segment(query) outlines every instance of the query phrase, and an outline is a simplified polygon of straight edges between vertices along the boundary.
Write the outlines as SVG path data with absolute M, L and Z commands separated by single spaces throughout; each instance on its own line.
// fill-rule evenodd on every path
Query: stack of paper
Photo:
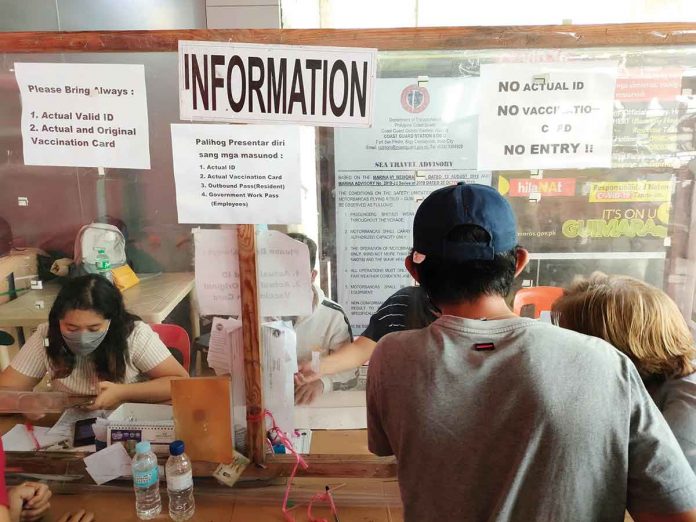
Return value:
M 131 476 L 131 459 L 121 443 L 115 443 L 102 450 L 84 458 L 86 469 L 95 482 L 99 485 L 123 476 Z
M 24 424 L 17 424 L 12 429 L 2 436 L 2 443 L 5 451 L 33 451 L 37 450 L 36 445 L 27 428 Z M 53 435 L 49 434 L 49 428 L 44 427 L 34 426 L 33 431 L 39 445 L 39 449 L 44 449 L 57 444 L 64 442 L 70 438 L 60 435 Z

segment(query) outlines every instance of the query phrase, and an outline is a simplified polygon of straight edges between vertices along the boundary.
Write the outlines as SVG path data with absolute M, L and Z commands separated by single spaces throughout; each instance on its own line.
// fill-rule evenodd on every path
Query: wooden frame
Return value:
M 387 51 L 519 48 L 566 48 L 620 46 L 658 46 L 696 44 L 696 25 L 688 23 L 523 26 L 374 29 L 349 30 L 345 29 L 298 30 L 286 29 L 242 30 L 184 30 L 77 32 L 30 32 L 0 33 L 0 51 L 8 53 L 101 52 L 127 51 L 136 52 L 155 52 L 178 51 L 178 40 L 200 40 L 293 45 L 325 45 L 351 47 L 372 47 Z
M 324 45 L 354 47 L 373 47 L 383 51 L 569 48 L 696 45 L 696 24 L 682 23 L 651 24 L 574 25 L 507 27 L 415 28 L 351 30 L 206 30 L 0 33 L 0 52 L 9 53 L 156 52 L 177 52 L 179 40 L 200 40 L 293 45 Z M 270 457 L 265 467 L 263 405 L 259 340 L 258 292 L 256 285 L 255 230 L 253 225 L 239 225 L 238 230 L 242 300 L 243 336 L 245 354 L 249 452 L 254 462 L 263 467 L 247 470 L 246 476 L 261 478 L 288 474 L 294 461 L 289 457 Z M 310 467 L 303 475 L 343 477 L 394 477 L 396 472 L 395 459 L 364 456 L 311 455 L 306 459 Z M 55 459 L 31 454 L 9 454 L 8 465 L 22 467 L 25 471 L 66 473 L 82 466 L 81 455 L 56 455 Z M 213 469 L 213 464 L 196 463 L 196 475 L 209 475 Z

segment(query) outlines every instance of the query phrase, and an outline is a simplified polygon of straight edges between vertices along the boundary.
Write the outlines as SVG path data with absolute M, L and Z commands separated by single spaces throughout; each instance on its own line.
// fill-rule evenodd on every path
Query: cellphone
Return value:
M 75 423 L 73 442 L 73 447 L 89 446 L 95 443 L 95 435 L 93 430 L 93 426 L 96 421 L 96 417 L 87 419 L 80 420 Z

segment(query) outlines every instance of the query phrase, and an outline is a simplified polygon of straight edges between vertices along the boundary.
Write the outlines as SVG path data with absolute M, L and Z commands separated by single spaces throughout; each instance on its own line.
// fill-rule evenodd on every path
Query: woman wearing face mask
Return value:
M 48 373 L 54 390 L 74 394 L 97 395 L 90 409 L 109 409 L 123 402 L 159 402 L 171 399 L 170 379 L 189 376 L 149 326 L 125 310 L 121 294 L 110 282 L 98 275 L 88 275 L 70 280 L 60 291 L 50 312 L 48 324 L 40 325 L 8 367 L 0 375 L 0 387 L 21 390 L 32 390 Z

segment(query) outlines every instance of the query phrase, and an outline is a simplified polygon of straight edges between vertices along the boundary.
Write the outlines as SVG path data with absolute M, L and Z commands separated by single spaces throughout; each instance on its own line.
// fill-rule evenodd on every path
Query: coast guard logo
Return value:
M 405 87 L 401 94 L 401 105 L 407 112 L 414 113 L 419 113 L 425 110 L 429 104 L 430 100 L 430 96 L 427 89 L 416 84 Z

